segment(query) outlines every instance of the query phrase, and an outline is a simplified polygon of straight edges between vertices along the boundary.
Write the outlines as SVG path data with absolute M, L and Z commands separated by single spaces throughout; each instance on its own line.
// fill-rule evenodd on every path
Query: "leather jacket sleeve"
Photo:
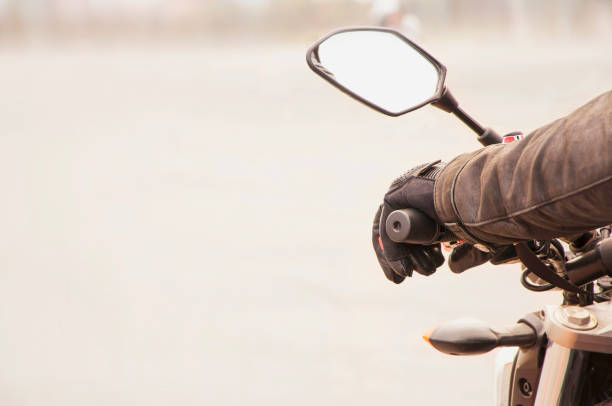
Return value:
M 461 239 L 487 246 L 501 245 L 529 239 L 546 239 L 573 235 L 612 223 L 612 92 L 607 92 L 567 116 L 534 131 L 519 142 L 491 146 L 457 157 L 447 165 L 435 183 L 434 198 L 436 211 L 445 225 Z

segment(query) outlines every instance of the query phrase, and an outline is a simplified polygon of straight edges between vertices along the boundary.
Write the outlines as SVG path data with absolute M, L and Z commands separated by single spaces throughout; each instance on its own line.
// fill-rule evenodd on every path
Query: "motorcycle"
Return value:
M 450 355 L 473 355 L 485 353 L 499 347 L 508 347 L 499 352 L 496 364 L 496 405 L 527 406 L 559 405 L 612 406 L 612 243 L 610 226 L 578 235 L 545 241 L 522 241 L 494 252 L 490 261 L 494 265 L 517 262 L 522 264 L 521 284 L 527 289 L 538 292 L 556 289 L 562 293 L 562 303 L 522 316 L 515 325 L 496 329 L 479 320 L 465 318 L 445 323 L 435 328 L 423 337 L 436 349 Z M 311 46 L 307 52 L 307 63 L 314 72 L 341 91 L 369 107 L 389 116 L 399 116 L 430 104 L 457 117 L 477 134 L 477 140 L 484 146 L 502 143 L 520 142 L 521 133 L 512 133 L 502 137 L 492 129 L 484 127 L 459 106 L 457 100 L 445 85 L 446 68 L 429 53 L 399 32 L 385 28 L 347 28 L 332 32 Z M 417 209 L 408 209 L 391 212 L 384 227 L 393 241 L 403 243 L 433 244 L 442 243 L 451 248 L 464 244 Z

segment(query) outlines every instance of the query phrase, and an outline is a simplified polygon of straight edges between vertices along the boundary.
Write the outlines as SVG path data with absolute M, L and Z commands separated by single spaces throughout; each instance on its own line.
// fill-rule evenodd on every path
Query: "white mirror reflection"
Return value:
M 336 34 L 324 41 L 319 47 L 318 52 L 320 64 L 332 75 L 337 82 L 354 93 L 389 112 L 397 114 L 420 105 L 435 95 L 438 87 L 439 73 L 435 66 L 409 44 L 392 33 L 379 31 L 350 31 Z

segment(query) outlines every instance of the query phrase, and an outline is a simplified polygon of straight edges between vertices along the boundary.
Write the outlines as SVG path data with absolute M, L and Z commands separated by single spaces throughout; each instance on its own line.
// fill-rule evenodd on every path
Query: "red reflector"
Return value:
M 504 144 L 507 144 L 512 143 L 512 142 L 521 140 L 524 137 L 521 135 L 511 135 L 507 136 L 504 136 L 503 141 Z

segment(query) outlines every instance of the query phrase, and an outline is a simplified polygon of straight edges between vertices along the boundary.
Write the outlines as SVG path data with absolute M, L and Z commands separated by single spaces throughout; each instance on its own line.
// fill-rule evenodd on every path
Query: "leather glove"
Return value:
M 484 264 L 488 261 L 494 265 L 517 262 L 519 259 L 514 245 L 499 246 L 490 252 L 486 252 L 482 251 L 470 244 L 465 243 L 458 246 L 454 247 L 448 258 L 448 265 L 452 272 L 457 273 L 461 273 L 468 269 Z
M 448 258 L 448 265 L 452 272 L 457 273 L 461 273 L 468 269 L 481 265 L 488 261 L 492 258 L 492 254 L 480 250 L 467 243 L 465 243 L 453 248 Z
M 440 244 L 430 245 L 407 244 L 393 242 L 386 233 L 385 226 L 388 215 L 395 210 L 399 209 L 414 208 L 422 211 L 435 221 L 441 223 L 434 207 L 433 191 L 435 179 L 445 166 L 439 161 L 414 168 L 393 182 L 385 196 L 383 204 L 379 208 L 374 219 L 372 233 L 373 247 L 380 265 L 388 279 L 395 283 L 400 283 L 407 277 L 411 277 L 414 270 L 424 275 L 432 275 L 444 262 L 444 258 L 441 252 Z

